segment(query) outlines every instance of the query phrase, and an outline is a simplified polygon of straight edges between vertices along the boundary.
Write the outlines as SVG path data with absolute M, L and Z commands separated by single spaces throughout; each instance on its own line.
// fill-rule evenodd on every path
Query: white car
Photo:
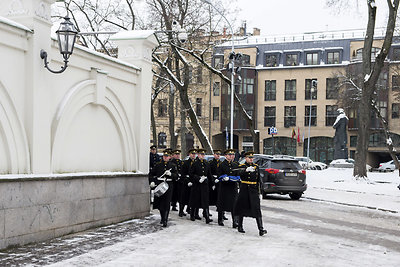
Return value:
M 395 166 L 394 161 L 392 160 L 384 163 L 380 163 L 379 168 L 378 166 L 378 171 L 383 172 L 390 171 L 394 171 L 396 169 Z
M 320 162 L 313 162 L 310 158 L 309 161 L 310 165 L 309 169 L 318 170 L 322 170 L 327 168 L 328 167 L 327 164 Z M 299 162 L 303 169 L 306 169 L 307 167 L 307 157 L 295 157 Z
M 354 159 L 348 158 L 350 159 L 337 159 L 330 162 L 329 167 L 336 168 L 354 168 L 354 163 L 355 163 Z M 372 167 L 370 165 L 366 164 L 366 167 L 367 171 L 372 171 Z

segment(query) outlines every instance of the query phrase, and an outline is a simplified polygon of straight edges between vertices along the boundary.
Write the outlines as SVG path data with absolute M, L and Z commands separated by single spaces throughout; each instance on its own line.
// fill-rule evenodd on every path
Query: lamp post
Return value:
M 311 84 L 310 93 L 310 102 L 309 119 L 308 135 L 307 155 L 307 169 L 309 169 L 309 164 L 310 160 L 309 159 L 310 143 L 310 139 L 311 123 L 312 105 L 313 93 L 316 91 L 317 87 L 317 80 L 312 80 Z
M 78 32 L 68 16 L 64 17 L 64 21 L 60 23 L 60 28 L 56 31 L 57 35 L 60 53 L 61 53 L 64 59 L 64 66 L 62 66 L 60 70 L 56 71 L 49 68 L 47 58 L 47 52 L 43 48 L 40 52 L 40 56 L 44 61 L 44 67 L 47 68 L 50 72 L 58 74 L 64 72 L 67 67 L 68 60 L 73 51 L 74 46 L 75 42 L 76 36 Z
M 226 17 L 212 4 L 210 0 L 200 0 L 203 2 L 209 5 L 213 8 L 224 18 L 228 25 L 231 31 L 232 36 L 232 43 L 231 54 L 229 58 L 231 62 L 230 64 L 231 70 L 231 102 L 230 131 L 230 147 L 232 150 L 233 146 L 233 131 L 234 101 L 234 89 L 235 91 L 234 84 L 234 74 L 235 76 L 234 69 L 235 54 L 234 51 L 234 39 L 233 41 L 234 32 L 232 27 L 230 23 Z

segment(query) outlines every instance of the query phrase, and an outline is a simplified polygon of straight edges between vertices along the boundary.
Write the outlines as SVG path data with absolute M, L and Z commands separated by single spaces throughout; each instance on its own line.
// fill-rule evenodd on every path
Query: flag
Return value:
M 303 130 L 302 140 L 303 144 L 305 139 L 304 132 Z
M 292 130 L 292 141 L 296 135 L 296 132 L 294 128 Z
M 297 142 L 300 143 L 300 131 L 298 126 Z

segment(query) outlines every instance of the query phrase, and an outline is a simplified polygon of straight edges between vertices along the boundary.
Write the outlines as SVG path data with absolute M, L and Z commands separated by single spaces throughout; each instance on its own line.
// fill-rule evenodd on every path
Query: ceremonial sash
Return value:
M 240 176 L 229 176 L 225 174 L 223 175 L 222 175 L 217 179 L 221 180 L 226 177 L 229 177 L 229 180 L 232 181 L 237 182 L 235 181 L 240 181 Z

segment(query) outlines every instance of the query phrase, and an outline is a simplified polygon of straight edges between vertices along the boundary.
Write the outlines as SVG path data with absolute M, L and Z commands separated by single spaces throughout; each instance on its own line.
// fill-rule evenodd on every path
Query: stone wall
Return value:
M 44 240 L 98 226 L 114 223 L 133 218 L 143 217 L 149 214 L 150 206 L 147 176 L 130 173 L 117 173 L 106 174 L 68 175 L 59 175 L 41 176 L 35 175 L 10 178 L 4 177 L 0 178 L 0 249 L 15 245 L 20 245 Z

